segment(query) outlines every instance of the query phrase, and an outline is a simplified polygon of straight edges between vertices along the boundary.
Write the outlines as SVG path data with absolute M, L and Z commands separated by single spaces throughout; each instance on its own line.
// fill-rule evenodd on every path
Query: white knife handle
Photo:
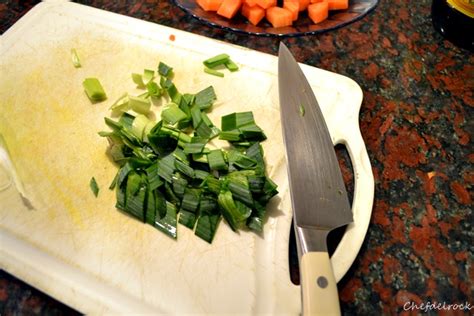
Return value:
M 303 308 L 303 316 L 313 315 L 324 316 L 340 315 L 340 311 L 337 284 L 335 280 L 329 256 L 327 252 L 308 252 L 303 255 L 300 262 L 300 268 Z

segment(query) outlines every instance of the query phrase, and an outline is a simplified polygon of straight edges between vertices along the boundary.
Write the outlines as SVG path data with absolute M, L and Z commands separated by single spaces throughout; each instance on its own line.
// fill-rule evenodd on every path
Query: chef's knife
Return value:
M 286 46 L 281 42 L 279 50 L 279 67 L 278 72 L 281 119 L 286 152 L 291 197 L 294 216 L 294 227 L 297 238 L 300 264 L 300 276 L 302 292 L 303 315 L 336 315 L 340 314 L 337 286 L 328 253 L 326 241 L 328 233 L 333 229 L 350 223 L 353 219 L 345 187 L 332 141 L 322 113 L 313 91 L 298 64 Z

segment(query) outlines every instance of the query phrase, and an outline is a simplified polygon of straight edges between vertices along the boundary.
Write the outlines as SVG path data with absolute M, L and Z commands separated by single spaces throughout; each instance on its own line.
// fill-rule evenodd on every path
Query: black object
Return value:
M 446 0 L 433 0 L 432 5 L 432 20 L 434 28 L 448 40 L 457 46 L 468 50 L 474 53 L 474 18 L 468 16 L 449 4 L 448 4 Z M 466 4 L 466 6 L 474 6 L 471 4 Z

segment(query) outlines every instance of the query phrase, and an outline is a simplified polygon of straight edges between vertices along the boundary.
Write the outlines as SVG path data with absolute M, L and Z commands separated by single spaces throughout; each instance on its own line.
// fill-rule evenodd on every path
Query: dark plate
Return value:
M 257 27 L 249 23 L 242 15 L 238 14 L 231 21 L 218 15 L 214 12 L 206 12 L 199 6 L 195 0 L 173 0 L 179 7 L 192 16 L 202 22 L 211 26 L 227 30 L 246 34 L 262 36 L 285 37 L 299 36 L 322 33 L 345 26 L 362 18 L 377 6 L 379 0 L 349 0 L 350 4 L 348 10 L 330 11 L 328 19 L 318 24 L 313 24 L 305 12 L 300 12 L 300 16 L 293 26 L 289 27 L 273 28 L 264 18 Z

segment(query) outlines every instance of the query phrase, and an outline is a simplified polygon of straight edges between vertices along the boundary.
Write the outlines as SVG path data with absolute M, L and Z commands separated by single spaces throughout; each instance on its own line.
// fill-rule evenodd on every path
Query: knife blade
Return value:
M 329 232 L 333 229 L 348 224 L 353 221 L 353 217 L 341 172 L 330 135 L 323 115 L 313 91 L 300 67 L 286 46 L 280 42 L 278 72 L 279 84 L 280 112 L 285 146 L 295 231 L 297 238 L 303 310 L 303 315 L 340 315 L 337 287 L 327 249 L 326 239 Z

